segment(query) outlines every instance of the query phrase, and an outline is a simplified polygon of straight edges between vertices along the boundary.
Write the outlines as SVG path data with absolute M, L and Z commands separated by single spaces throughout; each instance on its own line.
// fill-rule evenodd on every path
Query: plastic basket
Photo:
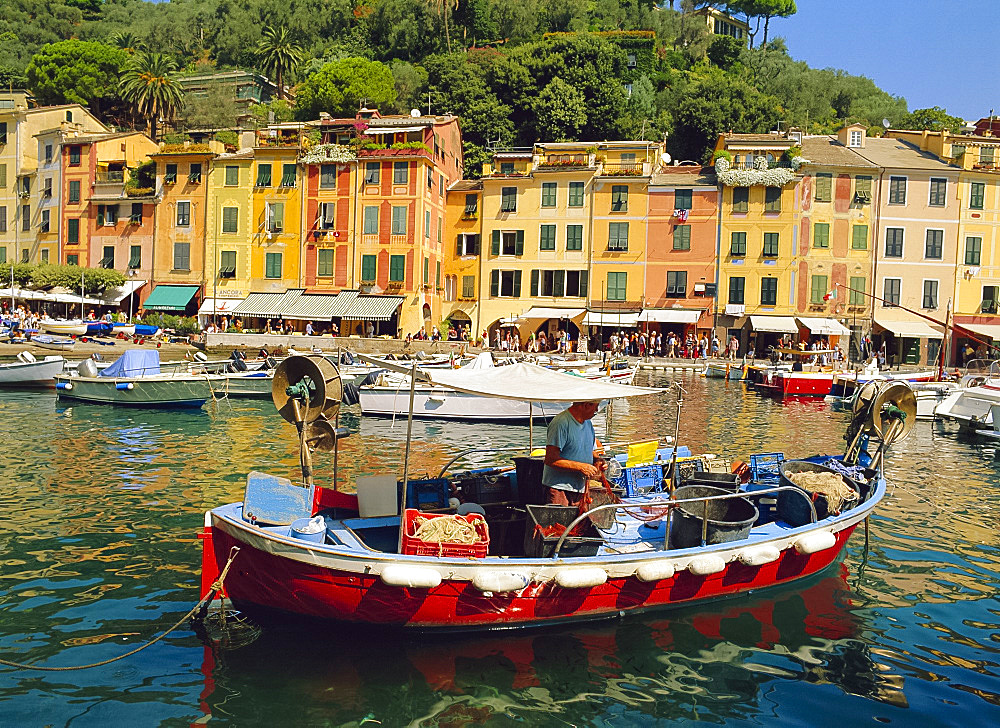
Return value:
M 624 468 L 624 487 L 627 496 L 632 497 L 651 492 L 662 490 L 663 467 L 660 463 L 648 465 Z
M 780 466 L 784 459 L 783 453 L 764 453 L 760 454 L 755 454 L 750 456 L 750 464 L 752 475 L 754 480 L 772 481 L 778 481 L 780 474 Z
M 439 479 L 410 480 L 407 489 L 406 507 L 415 509 L 434 508 L 443 509 L 448 507 L 450 494 L 450 484 L 448 479 Z
M 470 557 L 483 558 L 487 556 L 489 548 L 489 535 L 488 526 L 484 517 L 478 514 L 457 515 L 424 513 L 413 509 L 406 509 L 404 519 L 404 530 L 402 544 L 402 553 L 406 555 L 451 557 L 466 558 Z M 445 517 L 463 519 L 474 526 L 481 541 L 472 544 L 422 541 L 416 538 L 417 527 L 414 522 L 418 517 L 430 520 Z
M 470 472 L 456 477 L 456 484 L 461 493 L 462 502 L 469 502 L 481 504 L 497 503 L 514 500 L 515 496 L 513 484 L 508 473 L 502 472 L 498 469 L 489 469 L 481 472 Z

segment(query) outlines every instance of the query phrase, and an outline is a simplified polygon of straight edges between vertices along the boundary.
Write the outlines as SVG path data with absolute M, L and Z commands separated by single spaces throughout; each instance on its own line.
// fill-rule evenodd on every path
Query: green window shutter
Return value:
M 852 249 L 859 250 L 867 249 L 868 231 L 868 225 L 854 225 L 852 229 Z
M 239 183 L 239 166 L 225 166 L 225 186 L 237 186 Z
M 256 184 L 257 187 L 269 187 L 271 184 L 271 164 L 258 164 L 258 174 Z
M 567 233 L 566 250 L 569 251 L 571 250 L 576 251 L 582 250 L 582 239 L 583 225 L 567 225 Z
M 814 235 L 813 246 L 817 248 L 829 248 L 830 239 L 829 241 L 830 225 L 827 223 L 814 223 Z
M 490 293 L 491 297 L 499 297 L 499 290 L 500 270 L 492 270 L 490 277 Z
M 749 207 L 749 187 L 734 187 L 732 193 L 732 201 L 733 212 L 747 212 Z
M 557 270 L 554 272 L 553 291 L 553 296 L 560 297 L 564 296 L 565 286 L 565 270 Z
M 104 205 L 98 205 L 98 212 L 96 222 L 97 226 L 103 226 L 105 222 L 105 211 L 106 209 Z
M 866 281 L 866 277 L 850 277 L 850 288 L 849 305 L 856 306 L 865 304 Z
M 816 174 L 816 181 L 815 198 L 817 201 L 830 202 L 832 193 L 832 175 L 828 174 Z
M 543 183 L 542 186 L 541 207 L 556 207 L 556 190 L 557 188 L 556 183 Z
M 515 255 L 519 256 L 523 255 L 524 249 L 524 230 L 517 230 L 515 240 Z
M 691 225 L 678 225 L 674 227 L 673 244 L 673 249 L 678 250 L 690 250 L 690 245 Z
M 491 256 L 499 256 L 500 252 L 501 230 L 492 230 L 491 247 Z
M 554 251 L 556 248 L 556 225 L 542 225 L 540 231 L 540 238 L 539 249 L 545 251 Z
M 423 262 L 423 281 L 424 285 L 429 285 L 429 275 L 430 265 L 429 258 L 425 256 Z
M 810 303 L 816 304 L 820 304 L 824 303 L 824 297 L 828 290 L 827 285 L 828 277 L 824 275 L 815 275 L 811 277 L 811 282 Z
M 588 293 L 588 271 L 580 271 L 579 276 L 579 297 L 587 297 Z
M 67 220 L 67 243 L 72 243 L 74 244 L 79 243 L 79 219 L 75 218 L 71 218 Z
M 461 257 L 464 253 L 464 238 L 462 234 L 456 236 L 456 256 Z
M 296 164 L 292 163 L 290 164 L 283 164 L 282 169 L 282 176 L 281 187 L 295 187 L 296 181 Z
M 362 255 L 362 268 L 361 275 L 363 281 L 374 281 L 376 277 L 377 256 L 373 255 Z
M 317 276 L 330 277 L 334 274 L 334 249 L 319 249 L 317 256 Z
M 513 295 L 515 298 L 519 298 L 521 294 L 522 270 L 515 270 L 513 277 Z
M 232 207 L 227 207 L 223 209 L 223 222 L 222 231 L 225 233 L 238 233 L 238 208 Z
M 540 271 L 536 269 L 531 270 L 530 285 L 530 296 L 535 297 L 539 296 L 539 279 Z
M 569 190 L 568 207 L 582 207 L 584 200 L 584 182 L 569 182 Z

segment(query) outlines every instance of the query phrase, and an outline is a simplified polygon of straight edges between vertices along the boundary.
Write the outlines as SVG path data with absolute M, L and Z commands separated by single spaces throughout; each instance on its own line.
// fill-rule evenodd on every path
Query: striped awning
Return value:
M 252 293 L 232 310 L 232 314 L 249 317 L 270 318 L 282 318 L 302 294 L 302 289 L 291 289 L 283 293 Z
M 341 316 L 340 312 L 344 307 L 343 294 L 302 294 L 283 314 L 284 318 L 302 320 L 331 321 L 334 317 Z
M 389 295 L 359 295 L 341 315 L 343 319 L 355 320 L 388 321 L 393 316 L 405 300 L 403 296 Z

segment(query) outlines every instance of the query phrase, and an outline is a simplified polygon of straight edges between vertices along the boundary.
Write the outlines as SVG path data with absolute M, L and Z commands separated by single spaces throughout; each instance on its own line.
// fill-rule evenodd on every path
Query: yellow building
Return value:
M 579 142 L 536 144 L 532 150 L 499 152 L 484 166 L 482 184 L 482 273 L 479 283 L 480 313 L 478 329 L 489 329 L 492 338 L 503 324 L 516 324 L 522 342 L 533 333 L 551 335 L 562 328 L 572 338 L 599 335 L 601 325 L 622 324 L 634 326 L 643 298 L 648 185 L 652 172 L 660 162 L 662 146 L 649 142 Z
M 744 347 L 753 339 L 756 351 L 762 353 L 786 334 L 797 337 L 799 328 L 793 317 L 796 313 L 796 286 L 800 255 L 796 217 L 798 177 L 785 157 L 800 141 L 785 134 L 727 134 L 720 137 L 716 147 L 717 155 L 716 170 L 722 193 L 720 209 L 719 306 L 718 326 L 739 339 Z
M 805 136 L 800 146 L 805 161 L 800 168 L 798 235 L 800 241 L 795 309 L 802 339 L 828 338 L 832 344 L 841 344 L 847 352 L 847 339 L 840 339 L 853 329 L 852 356 L 858 356 L 863 332 L 867 330 L 871 309 L 869 294 L 874 245 L 873 193 L 879 174 L 879 167 L 858 154 L 866 145 L 866 126 L 852 125 L 840 130 L 837 136 Z
M 908 132 L 892 130 L 889 135 L 908 141 L 960 169 L 956 190 L 958 222 L 953 308 L 954 322 L 964 327 L 955 331 L 953 342 L 953 362 L 964 362 L 962 353 L 967 343 L 975 350 L 982 348 L 980 341 L 1000 341 L 1000 207 L 1000 137 L 922 131 Z
M 481 320 L 479 286 L 482 276 L 482 217 L 480 213 L 482 202 L 482 183 L 478 180 L 459 180 L 448 189 L 445 225 L 449 238 L 446 243 L 454 241 L 454 254 L 444 254 L 443 266 L 444 284 L 442 318 L 457 326 L 469 326 L 470 338 L 478 337 L 482 332 L 484 324 Z
M 59 132 L 97 133 L 110 131 L 84 107 L 76 104 L 33 108 L 31 94 L 22 90 L 0 91 L 0 262 L 9 261 L 38 262 L 59 260 L 58 191 L 60 187 L 61 162 L 56 139 Z
M 206 249 L 207 260 L 205 300 L 200 309 L 201 314 L 208 316 L 228 313 L 239 301 L 244 299 L 252 289 L 251 262 L 255 229 L 252 196 L 254 177 L 254 154 L 252 150 L 242 150 L 238 152 L 220 154 L 212 162 L 207 176 Z
M 207 172 L 216 156 L 224 150 L 222 143 L 213 141 L 205 144 L 161 144 L 159 153 L 151 156 L 157 163 L 156 178 L 160 200 L 157 205 L 153 259 L 153 290 L 143 303 L 145 309 L 167 313 L 192 315 L 196 313 L 207 283 L 206 238 L 206 223 L 208 208 Z
M 297 159 L 302 142 L 304 125 L 299 122 L 270 126 L 264 131 L 258 132 L 254 148 L 252 210 L 249 221 L 250 245 L 249 276 L 253 292 L 280 292 L 300 286 L 300 266 L 301 248 L 304 237 L 302 209 L 302 181 Z

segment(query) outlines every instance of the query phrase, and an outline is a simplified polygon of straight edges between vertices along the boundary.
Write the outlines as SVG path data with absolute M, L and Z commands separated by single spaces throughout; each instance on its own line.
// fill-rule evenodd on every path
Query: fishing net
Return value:
M 827 500 L 829 512 L 838 513 L 842 510 L 842 506 L 858 498 L 857 492 L 848 486 L 841 475 L 833 472 L 814 472 L 807 471 L 788 474 L 789 480 L 797 486 L 807 491 L 824 496 Z

